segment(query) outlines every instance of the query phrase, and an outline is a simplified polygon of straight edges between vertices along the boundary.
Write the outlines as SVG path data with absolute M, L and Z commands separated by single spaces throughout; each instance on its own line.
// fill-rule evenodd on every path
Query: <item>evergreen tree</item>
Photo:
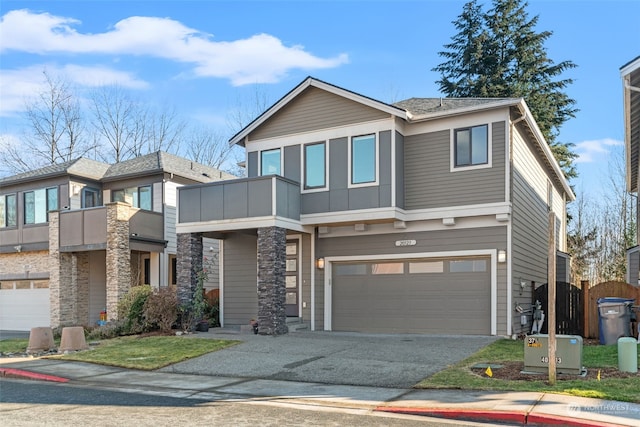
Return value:
M 437 82 L 442 92 L 450 97 L 521 97 L 525 99 L 542 133 L 548 142 L 566 177 L 570 178 L 577 176 L 573 162 L 577 155 L 571 151 L 573 144 L 556 141 L 561 125 L 576 114 L 575 101 L 569 97 L 563 90 L 572 83 L 572 79 L 560 79 L 563 72 L 576 66 L 572 61 L 563 61 L 556 64 L 548 56 L 544 43 L 553 34 L 549 31 L 535 32 L 538 16 L 529 19 L 526 10 L 528 3 L 523 0 L 493 0 L 493 8 L 485 13 L 475 0 L 471 0 L 464 5 L 462 13 L 453 23 L 458 32 L 439 54 L 445 61 L 433 69 L 442 76 Z

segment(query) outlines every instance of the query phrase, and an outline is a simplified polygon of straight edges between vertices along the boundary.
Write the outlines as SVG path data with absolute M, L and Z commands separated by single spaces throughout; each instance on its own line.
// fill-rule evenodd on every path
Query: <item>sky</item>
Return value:
M 464 0 L 378 1 L 204 1 L 122 1 L 25 1 L 3 0 L 0 6 L 0 138 L 18 143 L 25 128 L 25 103 L 42 89 L 43 71 L 71 82 L 81 96 L 98 87 L 115 84 L 152 106 L 173 108 L 189 123 L 213 127 L 230 137 L 229 112 L 242 108 L 249 111 L 256 98 L 273 103 L 309 76 L 388 103 L 412 97 L 441 97 L 436 82 L 440 76 L 431 70 L 443 61 L 438 53 L 457 31 L 452 23 L 462 11 Z M 640 55 L 640 0 L 529 0 L 529 18 L 540 17 L 535 31 L 553 31 L 545 45 L 550 58 L 557 63 L 568 59 L 579 66 L 561 76 L 575 81 L 566 91 L 580 111 L 560 129 L 559 142 L 574 143 L 580 177 L 572 182 L 577 191 L 598 194 L 612 159 L 623 154 L 624 124 L 620 67 Z

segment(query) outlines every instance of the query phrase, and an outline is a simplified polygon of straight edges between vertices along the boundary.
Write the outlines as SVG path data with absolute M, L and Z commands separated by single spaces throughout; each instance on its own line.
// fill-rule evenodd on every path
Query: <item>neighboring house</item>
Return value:
M 156 288 L 176 283 L 176 241 L 175 236 L 176 188 L 182 185 L 232 178 L 230 174 L 163 152 L 158 152 L 111 165 L 83 158 L 0 179 L 0 330 L 28 330 L 36 326 L 92 325 L 100 319 L 100 312 L 106 308 L 109 320 L 117 318 L 117 301 L 132 285 L 150 284 Z M 217 241 L 207 241 L 208 245 L 217 251 Z
M 625 130 L 626 173 L 627 191 L 638 194 L 638 190 L 640 175 L 640 167 L 639 163 L 640 153 L 640 55 L 633 60 L 623 66 L 620 70 L 623 83 L 624 116 Z M 627 250 L 627 282 L 635 286 L 640 285 L 639 275 L 640 265 L 640 247 L 636 246 Z M 636 234 L 635 239 L 636 245 L 640 240 L 639 235 Z M 637 207 L 640 207 L 637 197 L 636 198 Z M 637 225 L 639 217 L 636 215 L 636 222 Z M 638 208 L 635 213 L 638 215 Z M 640 229 L 636 231 L 640 234 Z
M 312 330 L 400 333 L 426 333 L 508 335 L 530 330 L 531 314 L 522 322 L 517 306 L 530 310 L 533 286 L 547 282 L 549 210 L 555 214 L 558 260 L 566 263 L 566 202 L 574 200 L 573 194 L 523 99 L 480 99 L 414 98 L 390 105 L 309 77 L 231 139 L 246 149 L 248 178 L 178 188 L 178 276 L 187 278 L 202 253 L 201 237 L 221 239 L 220 272 L 221 319 L 224 325 L 247 324 L 253 317 L 259 320 L 261 334 L 285 334 L 288 317 L 307 323 Z M 566 281 L 567 264 L 558 266 L 559 280 Z M 193 283 L 178 281 L 186 296 Z

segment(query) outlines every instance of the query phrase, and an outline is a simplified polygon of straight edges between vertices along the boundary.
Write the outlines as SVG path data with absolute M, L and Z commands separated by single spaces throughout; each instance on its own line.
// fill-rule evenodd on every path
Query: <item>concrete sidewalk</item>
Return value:
M 496 422 L 525 425 L 540 425 L 557 424 L 571 426 L 640 426 L 640 405 L 627 403 L 544 393 L 519 393 L 448 390 L 418 390 L 402 388 L 323 384 L 322 383 L 173 373 L 158 371 L 150 372 L 124 369 L 93 364 L 46 359 L 0 360 L 0 376 L 51 381 L 131 392 L 187 398 L 205 401 L 258 401 L 288 403 L 423 415 L 475 421 Z

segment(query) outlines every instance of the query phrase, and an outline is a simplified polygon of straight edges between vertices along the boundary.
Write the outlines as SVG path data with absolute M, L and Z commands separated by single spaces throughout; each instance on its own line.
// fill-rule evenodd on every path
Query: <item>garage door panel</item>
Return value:
M 370 273 L 374 270 L 369 262 L 366 275 L 334 275 L 332 290 L 332 329 L 338 331 L 353 331 L 395 333 L 413 333 L 490 334 L 491 290 L 488 258 L 476 259 L 477 264 L 470 264 L 467 259 L 453 267 L 473 265 L 482 267 L 485 262 L 485 271 L 459 272 L 450 273 L 447 266 L 441 273 L 409 273 L 408 262 L 404 265 L 404 274 L 383 274 L 377 275 Z M 342 265 L 343 271 L 349 271 L 349 267 Z M 360 271 L 362 262 L 358 262 Z M 449 263 L 444 259 L 444 266 Z
M 46 326 L 50 326 L 50 312 L 49 289 L 2 289 L 0 292 L 0 330 L 25 331 L 30 331 L 32 327 Z

